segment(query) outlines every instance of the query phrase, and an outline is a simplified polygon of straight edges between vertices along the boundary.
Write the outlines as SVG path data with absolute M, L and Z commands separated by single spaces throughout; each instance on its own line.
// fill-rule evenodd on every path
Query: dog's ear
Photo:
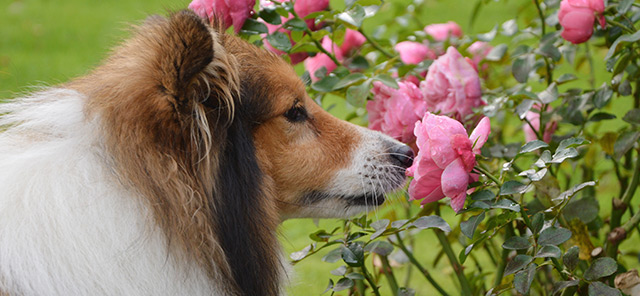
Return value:
M 158 40 L 161 49 L 157 51 L 155 63 L 159 68 L 157 80 L 161 85 L 161 89 L 175 100 L 178 106 L 182 106 L 186 108 L 179 108 L 190 114 L 192 109 L 191 103 L 202 104 L 211 108 L 221 108 L 231 118 L 233 111 L 234 97 L 237 97 L 238 87 L 237 67 L 234 58 L 227 54 L 219 39 L 225 34 L 215 30 L 201 18 L 192 12 L 186 10 L 172 14 L 166 23 L 161 26 L 161 35 Z M 146 22 L 155 22 L 155 19 L 150 19 Z

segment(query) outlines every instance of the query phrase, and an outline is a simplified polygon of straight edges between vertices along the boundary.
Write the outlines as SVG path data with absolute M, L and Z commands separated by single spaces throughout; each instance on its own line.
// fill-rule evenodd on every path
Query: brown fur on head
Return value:
M 274 295 L 281 292 L 280 283 L 282 272 L 275 229 L 280 220 L 289 217 L 336 217 L 354 214 L 384 201 L 383 193 L 401 186 L 410 155 L 402 145 L 388 138 L 332 117 L 306 95 L 304 86 L 291 67 L 275 55 L 211 27 L 191 12 L 183 11 L 166 18 L 152 17 L 139 27 L 135 36 L 115 51 L 105 64 L 89 75 L 69 85 L 89 98 L 86 112 L 98 119 L 103 127 L 105 149 L 109 152 L 118 178 L 148 203 L 155 221 L 164 232 L 173 251 L 180 259 L 202 266 L 214 281 L 224 282 L 228 295 Z

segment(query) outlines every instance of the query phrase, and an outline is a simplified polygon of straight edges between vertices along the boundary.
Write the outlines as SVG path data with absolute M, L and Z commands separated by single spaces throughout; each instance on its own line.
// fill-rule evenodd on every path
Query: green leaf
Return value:
M 341 278 L 335 285 L 333 288 L 333 291 L 336 292 L 352 288 L 354 285 L 354 281 L 348 278 Z
M 507 276 L 516 272 L 522 269 L 532 262 L 533 258 L 530 256 L 521 254 L 517 254 L 512 260 L 508 262 L 505 268 L 504 275 L 505 276 Z
M 321 293 L 324 294 L 329 291 L 333 289 L 334 285 L 334 283 L 332 279 L 329 279 L 329 283 L 327 287 L 324 292 Z
M 534 140 L 532 141 L 527 143 L 520 148 L 519 153 L 526 153 L 531 152 L 542 148 L 550 146 L 546 143 L 542 141 L 538 140 Z
M 340 80 L 337 76 L 329 75 L 312 84 L 312 89 L 313 89 L 320 92 L 331 92 L 335 87 L 335 86 Z
M 562 252 L 557 246 L 551 245 L 544 245 L 538 252 L 535 256 L 535 258 L 550 258 L 548 257 L 555 258 L 559 258 L 562 256 Z
M 491 200 L 495 199 L 495 195 L 492 191 L 486 190 L 480 190 L 482 191 L 477 191 L 472 194 L 471 197 L 472 200 L 480 201 L 484 201 Z
M 500 189 L 499 195 L 507 195 L 524 193 L 528 188 L 528 185 L 522 183 L 517 181 L 511 180 L 504 183 L 503 184 Z
M 294 252 L 290 254 L 290 258 L 294 261 L 299 261 L 305 258 L 308 254 L 312 248 L 312 245 L 309 245 L 300 251 Z
M 352 243 L 347 247 L 342 246 L 342 258 L 344 262 L 348 265 L 352 267 L 358 267 L 363 264 L 364 254 L 364 250 L 360 245 L 356 243 Z
M 634 0 L 620 0 L 617 8 L 618 12 L 617 15 L 620 16 L 626 14 L 627 12 L 634 2 Z
M 538 171 L 534 169 L 530 169 L 525 171 L 523 171 L 517 176 L 525 176 L 534 182 L 540 181 L 546 174 L 548 170 L 547 168 L 543 168 Z
M 347 102 L 353 106 L 359 107 L 363 107 L 369 94 L 370 88 L 370 81 L 368 80 L 363 83 L 359 85 L 353 85 L 348 88 L 346 92 L 346 98 Z
M 537 234 L 541 230 L 544 225 L 544 214 L 540 212 L 532 216 L 530 228 L 533 234 Z
M 373 240 L 381 235 L 387 228 L 390 222 L 388 219 L 384 219 L 373 222 L 370 226 L 376 230 L 370 237 L 370 240 Z
M 515 19 L 512 19 L 505 22 L 501 25 L 501 30 L 502 28 L 501 34 L 502 34 L 508 37 L 512 36 L 516 33 L 518 32 L 518 27 L 517 23 Z
M 277 49 L 287 52 L 291 49 L 291 43 L 289 37 L 285 34 L 281 32 L 278 31 L 274 33 L 267 36 L 266 38 L 269 43 L 272 46 Z
M 637 125 L 640 125 L 640 109 L 639 109 L 635 108 L 637 109 L 632 109 L 630 110 L 624 115 L 623 120 L 629 123 Z
M 609 257 L 602 257 L 594 260 L 584 273 L 584 278 L 590 281 L 594 281 L 607 276 L 611 275 L 617 271 L 618 266 L 615 260 Z
M 407 219 L 403 219 L 401 220 L 397 220 L 392 222 L 391 225 L 392 228 L 396 228 L 399 229 L 406 224 L 409 220 Z
M 552 294 L 555 295 L 559 292 L 569 287 L 577 286 L 578 285 L 580 281 L 578 280 L 572 280 L 570 281 L 563 281 L 557 282 L 553 284 L 553 290 Z
M 525 269 L 517 273 L 514 278 L 514 286 L 516 290 L 523 295 L 528 293 L 536 272 L 537 265 L 535 263 L 530 265 Z
M 549 227 L 540 233 L 538 240 L 538 245 L 557 245 L 561 244 L 569 239 L 572 235 L 571 231 L 565 228 L 561 228 Z
M 616 115 L 604 112 L 600 112 L 593 114 L 588 120 L 593 122 L 597 122 L 605 120 L 611 120 L 617 118 Z
M 528 79 L 530 73 L 533 68 L 533 64 L 535 63 L 535 58 L 531 55 L 527 55 L 516 58 L 512 66 L 512 73 L 514 77 L 518 82 L 522 83 L 526 83 Z
M 530 241 L 526 238 L 518 236 L 512 236 L 505 241 L 502 246 L 504 249 L 515 250 L 524 250 L 528 249 L 531 245 Z
M 366 15 L 364 8 L 360 5 L 356 4 L 354 7 L 347 11 L 339 14 L 338 13 L 337 18 L 343 21 L 356 27 L 357 28 L 361 27 Z
M 579 251 L 580 251 L 578 246 L 573 246 L 567 250 L 563 256 L 562 259 L 564 265 L 569 271 L 573 272 L 578 265 L 579 261 Z
M 565 148 L 567 149 L 557 150 L 556 152 L 548 163 L 561 163 L 568 158 L 573 158 L 578 156 L 579 155 L 578 151 L 574 148 Z
M 489 42 L 493 40 L 496 36 L 497 34 L 498 27 L 499 26 L 495 25 L 492 30 L 486 33 L 480 34 L 477 35 L 477 37 L 480 41 Z
M 555 80 L 555 82 L 559 85 L 569 82 L 574 81 L 578 79 L 578 77 L 573 74 L 569 73 L 565 73 Z
M 294 18 L 287 21 L 284 26 L 285 28 L 286 29 L 294 31 L 304 31 L 307 29 L 307 25 L 305 21 L 301 19 L 297 18 Z
M 347 267 L 343 265 L 341 265 L 341 266 L 336 269 L 335 269 L 330 272 L 332 275 L 339 276 L 343 276 L 345 275 L 347 271 Z
M 590 141 L 583 139 L 585 138 L 579 137 L 574 137 L 566 139 L 565 139 L 561 141 L 557 149 L 558 150 L 562 150 L 568 148 L 581 146 L 581 145 L 590 143 Z
M 610 100 L 613 95 L 613 90 L 607 85 L 609 84 L 604 83 L 603 86 L 598 89 L 595 94 L 593 98 L 594 105 L 599 109 L 605 107 Z
M 437 228 L 441 230 L 446 233 L 451 232 L 451 228 L 445 220 L 438 216 L 433 215 L 431 216 L 424 216 L 419 218 L 411 224 L 419 229 Z
M 400 87 L 399 86 L 395 78 L 391 77 L 390 75 L 384 74 L 380 74 L 373 77 L 373 80 L 379 81 L 386 85 L 395 89 L 397 89 Z
M 331 234 L 326 232 L 324 229 L 321 229 L 309 235 L 310 239 L 311 239 L 317 242 L 326 242 L 331 238 Z
M 335 263 L 339 261 L 342 257 L 342 249 L 340 248 L 336 248 L 328 253 L 324 256 L 322 257 L 322 261 L 329 263 Z
M 490 208 L 495 208 L 511 210 L 511 211 L 518 212 L 520 211 L 520 205 L 507 199 L 502 199 L 490 205 Z
M 339 82 L 334 85 L 334 90 L 340 89 L 360 81 L 365 79 L 367 78 L 364 74 L 360 73 L 352 73 L 342 78 Z
M 277 13 L 275 9 L 265 8 L 264 8 L 258 13 L 259 17 L 263 19 L 266 22 L 273 25 L 279 25 L 282 23 L 281 20 L 281 16 Z
M 499 44 L 490 51 L 485 58 L 486 60 L 491 61 L 500 61 L 504 57 L 508 47 L 506 44 Z
M 555 82 L 552 82 L 547 89 L 539 93 L 538 96 L 540 100 L 543 104 L 548 104 L 558 99 L 558 91 L 557 86 Z
M 598 216 L 599 210 L 599 206 L 598 201 L 594 198 L 585 197 L 570 203 L 564 208 L 563 214 L 566 220 L 570 221 L 574 219 L 578 219 L 585 223 L 589 223 L 595 220 Z
M 591 296 L 620 296 L 622 295 L 620 291 L 620 290 L 610 287 L 605 284 L 601 282 L 593 282 L 589 284 L 588 289 L 588 295 Z
M 574 195 L 579 191 L 589 186 L 594 186 L 597 184 L 593 181 L 589 181 L 576 185 L 570 189 L 561 193 L 558 197 L 554 198 L 554 200 L 564 201 L 565 200 L 573 196 Z
M 372 242 L 365 246 L 364 250 L 368 252 L 374 253 L 383 256 L 388 256 L 392 253 L 394 248 L 393 245 L 388 242 L 384 240 L 378 240 L 373 242 Z
M 640 132 L 636 131 L 627 131 L 618 137 L 614 145 L 614 154 L 617 160 L 619 159 L 630 150 L 640 137 Z
M 356 272 L 352 272 L 350 273 L 345 275 L 345 277 L 354 280 L 363 280 L 366 278 L 361 274 Z
M 630 34 L 623 35 L 617 38 L 612 44 L 604 59 L 604 60 L 608 60 L 615 54 L 618 43 L 619 44 L 622 42 L 634 42 L 640 40 L 640 31 L 638 31 L 633 34 L 629 35 Z
M 415 296 L 415 291 L 414 289 L 401 287 L 398 290 L 397 296 Z
M 268 33 L 268 29 L 266 25 L 263 23 L 250 18 L 247 18 L 245 22 L 241 29 L 242 33 L 251 35 L 264 34 Z M 287 39 L 288 41 L 288 36 Z
M 484 220 L 485 216 L 485 212 L 484 211 L 478 215 L 474 216 L 473 216 L 466 221 L 461 222 L 460 226 L 461 230 L 462 233 L 469 238 L 473 238 L 473 235 L 478 225 Z

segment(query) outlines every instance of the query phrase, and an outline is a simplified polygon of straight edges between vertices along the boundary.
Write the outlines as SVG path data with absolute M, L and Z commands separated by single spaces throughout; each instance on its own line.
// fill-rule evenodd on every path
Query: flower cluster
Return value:
M 563 29 L 561 36 L 566 40 L 576 44 L 582 43 L 590 39 L 593 33 L 594 21 L 595 23 L 596 17 L 603 28 L 605 27 L 605 19 L 603 14 L 605 6 L 603 0 L 563 0 L 560 5 L 560 9 L 558 13 L 558 20 Z
M 344 62 L 347 56 L 351 54 L 353 50 L 361 46 L 365 41 L 365 37 L 357 31 L 347 29 L 345 34 L 343 43 L 339 46 L 332 41 L 328 36 L 324 36 L 321 43 L 323 48 L 332 55 L 340 62 Z M 333 71 L 337 66 L 333 60 L 326 54 L 322 53 L 318 53 L 313 57 L 306 59 L 304 64 L 306 69 L 309 73 L 312 81 L 316 81 L 320 78 L 316 75 L 317 71 L 324 68 L 328 74 Z

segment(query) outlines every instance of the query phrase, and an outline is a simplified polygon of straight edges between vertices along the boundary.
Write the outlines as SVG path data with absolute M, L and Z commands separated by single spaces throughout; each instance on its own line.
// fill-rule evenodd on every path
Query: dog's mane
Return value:
M 87 76 L 68 85 L 89 96 L 86 114 L 99 117 L 102 123 L 105 149 L 110 153 L 118 178 L 147 202 L 154 214 L 155 221 L 165 233 L 170 250 L 178 259 L 195 262 L 206 269 L 211 279 L 226 286 L 224 292 L 229 295 L 278 295 L 283 269 L 280 262 L 276 230 L 278 219 L 273 199 L 267 197 L 272 191 L 259 166 L 252 135 L 256 114 L 268 109 L 265 102 L 256 103 L 243 97 L 238 63 L 233 55 L 228 54 L 222 44 L 234 38 L 212 28 L 191 12 L 183 11 L 173 14 L 170 18 L 152 17 L 137 29 L 134 37 L 116 50 L 106 63 Z

